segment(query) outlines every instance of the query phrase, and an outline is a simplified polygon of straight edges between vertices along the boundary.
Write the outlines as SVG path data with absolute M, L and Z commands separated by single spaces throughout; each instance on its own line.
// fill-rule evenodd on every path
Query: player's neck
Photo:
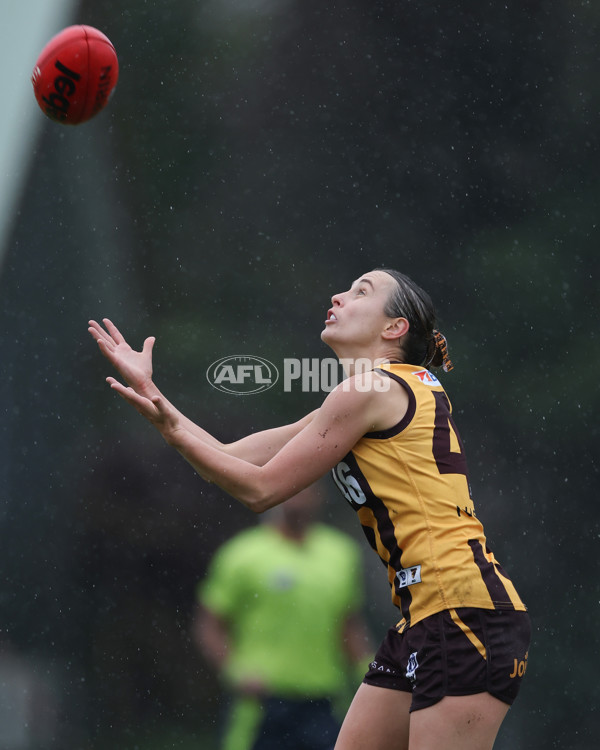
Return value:
M 296 542 L 300 544 L 305 540 L 309 527 L 304 525 L 294 526 L 283 523 L 276 526 L 279 533 L 288 540 Z

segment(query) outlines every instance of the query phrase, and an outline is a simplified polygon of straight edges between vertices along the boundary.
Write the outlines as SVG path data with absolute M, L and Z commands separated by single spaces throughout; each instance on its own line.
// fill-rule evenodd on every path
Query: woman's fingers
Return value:
M 146 338 L 143 345 L 143 353 L 147 355 L 151 355 L 155 341 L 155 337 L 151 336 L 151 337 Z
M 114 349 L 115 345 L 115 341 L 104 329 L 100 324 L 92 320 L 87 324 L 89 325 L 88 330 L 89 332 L 98 344 L 104 343 L 108 349 Z
M 132 387 L 124 385 L 112 377 L 107 377 L 106 381 L 110 386 L 114 390 L 125 400 L 132 405 L 144 416 L 154 422 L 162 414 L 162 405 L 160 397 L 156 397 L 149 399 L 138 394 Z
M 103 318 L 103 322 L 107 330 L 116 344 L 127 343 L 117 327 L 113 324 L 111 320 L 107 318 Z

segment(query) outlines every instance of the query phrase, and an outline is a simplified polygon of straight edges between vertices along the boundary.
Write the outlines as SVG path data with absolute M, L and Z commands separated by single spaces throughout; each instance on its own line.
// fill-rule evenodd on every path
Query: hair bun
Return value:
M 432 357 L 429 364 L 435 367 L 442 367 L 445 372 L 451 371 L 454 367 L 449 357 L 447 340 L 443 334 L 437 330 L 433 330 L 433 339 L 435 347 Z

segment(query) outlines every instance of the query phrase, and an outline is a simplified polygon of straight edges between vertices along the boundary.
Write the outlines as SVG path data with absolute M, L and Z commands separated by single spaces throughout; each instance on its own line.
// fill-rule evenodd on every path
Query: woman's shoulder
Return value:
M 411 384 L 418 385 L 420 384 L 432 387 L 442 387 L 441 382 L 432 371 L 423 366 L 401 363 L 386 363 L 379 366 L 379 371 L 392 378 L 403 380 L 409 387 Z
M 336 388 L 337 394 L 329 394 L 335 398 L 335 407 L 341 411 L 346 410 L 359 412 L 366 416 L 364 434 L 388 429 L 400 421 L 407 411 L 409 404 L 409 396 L 406 390 L 399 388 L 385 372 L 374 369 L 362 373 L 358 373 L 343 381 Z

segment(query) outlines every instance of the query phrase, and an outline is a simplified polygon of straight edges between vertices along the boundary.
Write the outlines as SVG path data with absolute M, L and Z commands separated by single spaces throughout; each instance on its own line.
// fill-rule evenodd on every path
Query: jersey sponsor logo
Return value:
M 402 588 L 416 584 L 421 582 L 421 565 L 416 565 L 396 572 L 396 577 L 398 580 L 397 588 Z
M 333 479 L 347 501 L 352 505 L 364 505 L 367 499 L 356 478 L 352 476 L 350 468 L 346 462 L 340 461 L 332 470 Z
M 294 571 L 282 568 L 274 571 L 271 573 L 269 582 L 271 590 L 276 591 L 287 591 L 293 588 L 297 583 L 297 576 Z
M 410 654 L 407 665 L 405 675 L 411 682 L 416 682 L 416 672 L 419 666 L 417 658 L 417 651 Z
M 457 505 L 456 508 L 458 517 L 460 518 L 462 513 L 463 513 L 472 518 L 476 517 L 476 513 L 474 508 L 466 506 L 462 508 Z M 469 484 L 469 496 L 471 496 L 471 489 Z
M 428 386 L 433 387 L 441 385 L 440 381 L 433 374 L 424 368 L 423 370 L 416 371 L 411 374 L 417 377 L 423 384 Z

